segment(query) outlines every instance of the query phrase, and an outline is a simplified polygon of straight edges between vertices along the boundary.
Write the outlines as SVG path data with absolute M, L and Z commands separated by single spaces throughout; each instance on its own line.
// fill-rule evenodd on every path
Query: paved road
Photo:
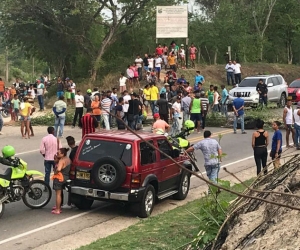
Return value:
M 33 210 L 29 209 L 21 202 L 8 204 L 4 215 L 1 220 L 0 227 L 0 248 L 17 250 L 30 249 L 60 238 L 65 235 L 69 235 L 83 229 L 109 220 L 115 217 L 122 215 L 128 218 L 129 220 L 135 218 L 134 214 L 126 212 L 122 206 L 109 204 L 104 202 L 95 202 L 93 206 L 93 210 L 86 212 L 82 212 L 76 209 L 65 210 L 59 216 L 50 214 L 51 208 L 54 204 L 54 199 L 44 209 L 38 210 Z M 226 166 L 231 172 L 238 172 L 251 166 L 253 166 L 252 149 L 250 145 L 251 137 L 251 130 L 246 135 L 238 134 L 234 135 L 231 129 L 215 128 L 211 128 L 214 137 L 218 140 L 218 135 L 222 134 L 221 144 L 223 151 L 227 156 L 223 161 L 222 166 Z M 29 140 L 21 139 L 16 128 L 12 127 L 5 127 L 6 134 L 0 138 L 0 148 L 8 144 L 14 145 L 20 157 L 27 162 L 30 169 L 38 170 L 43 172 L 43 160 L 39 153 L 39 144 L 46 128 L 36 128 L 36 136 Z M 72 135 L 79 141 L 81 136 L 81 131 L 77 129 L 66 128 L 64 136 Z M 189 140 L 193 143 L 203 139 L 201 134 L 192 134 Z M 202 156 L 202 153 L 198 151 L 196 154 L 201 171 L 204 172 Z M 191 189 L 203 184 L 200 180 L 192 178 Z M 222 170 L 220 175 L 221 179 L 226 174 Z M 4 170 L 5 166 L 0 166 L 0 173 Z M 168 200 L 160 202 L 162 206 Z

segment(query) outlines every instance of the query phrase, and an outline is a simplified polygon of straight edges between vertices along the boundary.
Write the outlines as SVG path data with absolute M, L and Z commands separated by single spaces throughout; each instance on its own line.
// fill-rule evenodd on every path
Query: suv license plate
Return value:
M 79 179 L 90 180 L 90 173 L 77 171 L 76 174 L 76 178 Z

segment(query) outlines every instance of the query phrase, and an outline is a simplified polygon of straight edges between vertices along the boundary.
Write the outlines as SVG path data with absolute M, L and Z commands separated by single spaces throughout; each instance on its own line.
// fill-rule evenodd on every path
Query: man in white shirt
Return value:
M 77 94 L 75 96 L 75 107 L 76 107 L 74 116 L 73 121 L 72 127 L 73 129 L 76 125 L 77 119 L 79 115 L 79 119 L 78 126 L 80 128 L 82 128 L 81 119 L 83 115 L 84 98 L 84 96 L 82 95 L 80 90 L 77 90 Z
M 241 64 L 238 63 L 234 60 L 233 62 L 234 68 L 235 84 L 239 84 L 241 81 Z
M 126 89 L 126 83 L 128 79 L 128 78 L 124 76 L 124 73 L 121 73 L 119 80 L 120 93 L 123 93 Z
M 131 96 L 129 95 L 127 90 L 125 90 L 123 94 L 123 98 L 124 102 L 123 107 L 124 116 L 124 120 L 127 121 L 127 117 L 129 106 L 129 100 L 131 100 Z
M 93 90 L 92 94 L 91 95 L 91 100 L 93 100 L 94 101 L 96 93 L 97 94 L 99 94 L 100 95 L 98 87 L 95 87 Z
M 139 80 L 140 82 L 142 79 L 142 73 L 143 63 L 143 59 L 139 56 L 141 55 L 137 55 L 136 60 L 135 58 L 135 63 L 138 68 Z
M 72 81 L 74 80 L 70 80 L 70 84 L 71 90 L 72 91 L 71 94 L 71 103 L 72 101 L 75 106 L 76 106 L 75 100 L 76 88 L 76 84 Z
M 155 69 L 157 73 L 157 78 L 159 83 L 160 81 L 160 75 L 161 69 L 161 65 L 163 61 L 162 62 L 162 58 L 160 58 L 158 54 L 156 54 L 155 61 Z
M 37 92 L 38 102 L 40 107 L 40 111 L 43 111 L 44 109 L 44 97 L 45 85 L 43 83 L 42 84 L 40 80 L 37 80 Z
M 234 84 L 234 65 L 233 65 L 231 60 L 230 59 L 228 63 L 225 67 L 225 69 L 227 73 L 227 82 L 229 86 L 230 84 L 230 79 L 232 83 L 233 86 Z

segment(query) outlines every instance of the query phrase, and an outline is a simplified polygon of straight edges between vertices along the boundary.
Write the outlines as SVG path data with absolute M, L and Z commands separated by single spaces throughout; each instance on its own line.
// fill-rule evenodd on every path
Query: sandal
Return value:
M 51 213 L 54 214 L 59 215 L 61 212 L 62 211 L 52 210 Z

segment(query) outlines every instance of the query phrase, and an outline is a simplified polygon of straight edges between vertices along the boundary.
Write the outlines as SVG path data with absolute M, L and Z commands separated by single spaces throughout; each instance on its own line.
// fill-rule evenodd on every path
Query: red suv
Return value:
M 133 204 L 139 217 L 144 218 L 150 216 L 156 199 L 163 199 L 170 196 L 180 200 L 185 199 L 189 191 L 190 183 L 190 174 L 182 170 L 173 162 L 157 150 L 155 150 L 135 135 L 129 132 L 123 131 L 110 131 L 103 133 L 95 133 L 86 135 L 81 142 L 79 146 L 71 168 L 70 177 L 72 181 L 69 189 L 70 193 L 71 202 L 76 205 L 79 209 L 89 209 L 92 205 L 94 200 L 115 201 L 119 201 Z M 187 157 L 179 154 L 179 150 L 173 150 L 172 147 L 165 136 L 149 133 L 138 133 L 143 139 L 152 144 L 187 168 L 192 169 L 192 166 Z

